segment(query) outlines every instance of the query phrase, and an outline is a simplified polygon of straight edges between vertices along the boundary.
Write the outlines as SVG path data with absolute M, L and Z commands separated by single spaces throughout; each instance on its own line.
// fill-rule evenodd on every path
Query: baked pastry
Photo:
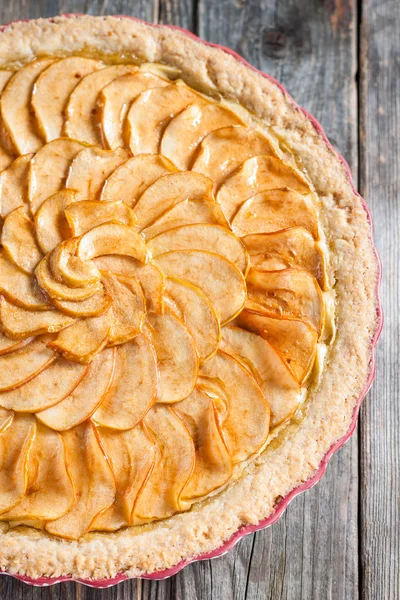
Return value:
M 0 474 L 1 568 L 32 577 L 67 575 L 95 579 L 160 571 L 217 548 L 243 525 L 257 523 L 272 513 L 279 500 L 311 476 L 332 444 L 345 434 L 371 371 L 371 351 L 379 321 L 377 291 L 378 267 L 365 208 L 353 188 L 345 167 L 313 124 L 275 84 L 219 49 L 207 47 L 183 34 L 123 18 L 61 17 L 10 25 L 0 34 L 1 78 L 1 143 L 0 212 L 2 220 L 0 259 Z

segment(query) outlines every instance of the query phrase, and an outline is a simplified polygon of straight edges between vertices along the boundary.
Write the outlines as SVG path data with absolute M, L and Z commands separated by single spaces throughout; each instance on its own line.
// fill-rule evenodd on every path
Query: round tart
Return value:
M 64 576 L 92 579 L 138 576 L 170 569 L 219 548 L 240 529 L 267 523 L 283 498 L 312 477 L 329 449 L 347 434 L 372 375 L 372 352 L 380 321 L 377 294 L 378 266 L 365 205 L 355 192 L 344 162 L 336 155 L 315 123 L 273 82 L 220 49 L 210 47 L 178 31 L 115 17 L 61 17 L 8 25 L 0 35 L 0 116 L 1 120 L 0 177 L 1 246 L 0 251 L 0 567 L 31 578 Z

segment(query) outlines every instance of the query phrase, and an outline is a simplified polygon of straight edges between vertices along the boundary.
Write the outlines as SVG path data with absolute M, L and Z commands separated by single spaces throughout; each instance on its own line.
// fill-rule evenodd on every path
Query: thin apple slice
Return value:
M 74 491 L 74 502 L 65 515 L 58 519 L 47 522 L 45 528 L 48 533 L 69 539 L 77 539 L 85 534 L 90 528 L 95 518 L 113 503 L 115 496 L 115 480 L 109 463 L 102 449 L 96 428 L 88 421 L 62 434 L 67 465 L 71 478 Z
M 154 348 L 150 342 L 143 334 L 131 341 L 115 348 L 116 354 L 116 366 L 112 384 L 104 399 L 92 417 L 97 424 L 110 428 L 120 430 L 130 430 L 138 424 L 156 401 L 158 384 L 157 360 Z
M 133 509 L 133 522 L 138 523 L 167 517 L 181 509 L 181 498 L 182 492 L 192 474 L 195 464 L 195 450 L 193 441 L 188 430 L 182 421 L 168 406 L 155 405 L 147 414 L 144 420 L 145 424 L 158 445 L 154 467 L 147 481 L 140 492 Z
M 43 146 L 36 154 L 31 162 L 29 176 L 29 201 L 32 214 L 35 215 L 45 200 L 60 191 L 65 185 L 71 162 L 84 147 L 80 142 L 66 138 L 59 138 Z
M 3 249 L 0 249 L 0 292 L 11 302 L 21 307 L 31 310 L 47 310 L 51 307 L 46 298 L 40 289 L 34 277 L 28 275 L 19 269 L 6 255 Z
M 246 126 L 235 125 L 218 129 L 208 134 L 203 140 L 200 145 L 191 170 L 200 173 L 201 173 L 214 181 L 214 189 L 218 189 L 225 179 L 227 179 L 246 159 L 259 155 L 268 155 L 275 156 L 276 152 L 271 141 L 261 132 Z
M 100 280 L 85 287 L 73 288 L 61 282 L 56 280 L 50 267 L 50 255 L 46 255 L 39 264 L 35 271 L 36 277 L 40 287 L 46 291 L 50 297 L 59 300 L 78 301 L 88 299 L 101 289 L 101 285 Z
M 57 332 L 73 323 L 74 319 L 67 315 L 56 309 L 41 311 L 33 311 L 25 309 L 10 303 L 4 297 L 0 297 L 0 319 L 3 330 L 9 337 L 16 339 L 22 339 L 40 334 Z
M 141 72 L 133 74 L 129 73 L 115 79 L 101 90 L 98 99 L 99 113 L 99 120 L 101 124 L 104 145 L 113 150 L 124 146 L 123 133 L 123 125 L 129 108 L 132 102 L 143 92 L 149 89 L 168 86 L 170 82 L 160 78 L 151 73 Z
M 0 332 L 0 356 L 7 354 L 21 348 L 26 344 L 31 341 L 31 338 L 26 338 L 28 339 L 18 341 L 14 339 L 8 337 Z
M 31 108 L 31 98 L 35 81 L 42 72 L 50 65 L 55 62 L 55 58 L 40 58 L 31 62 L 27 65 L 16 72 L 9 81 L 0 98 L 0 110 L 3 130 L 10 148 L 15 150 L 17 154 L 26 154 L 31 152 L 35 152 L 42 146 L 43 142 L 37 134 L 35 128 L 35 120 Z
M 60 434 L 38 423 L 36 429 L 36 435 L 29 456 L 27 467 L 27 483 L 25 495 L 15 506 L 1 515 L 1 519 L 10 521 L 21 520 L 42 519 L 46 520 L 60 518 L 70 507 L 74 499 L 74 493 L 71 481 L 65 463 L 65 453 L 62 438 Z
M 42 337 L 34 340 L 14 352 L 0 356 L 0 391 L 4 391 L 18 388 L 40 373 L 44 369 L 50 365 L 57 357 L 46 345 L 48 341 L 48 337 Z
M 61 243 L 54 249 L 49 258 L 49 265 L 54 278 L 58 281 L 68 286 L 75 288 L 83 288 L 99 281 L 100 277 L 100 273 L 92 261 L 86 261 L 76 255 L 79 243 L 79 238 L 69 238 Z
M 154 237 L 148 242 L 148 246 L 154 258 L 169 251 L 182 250 L 204 250 L 208 251 L 211 249 L 216 254 L 223 256 L 237 267 L 241 272 L 246 272 L 248 264 L 248 256 L 244 246 L 240 240 L 228 229 L 222 226 L 207 224 L 193 224 L 169 230 Z
M 247 310 L 242 311 L 238 319 L 238 324 L 242 327 L 254 332 L 262 336 L 274 347 L 299 383 L 302 385 L 310 373 L 315 359 L 318 339 L 318 333 L 304 322 L 300 321 L 275 318 L 262 314 L 262 307 L 259 307 L 258 312 Z
M 165 253 L 154 259 L 165 275 L 187 281 L 201 289 L 209 299 L 221 323 L 224 324 L 236 317 L 243 307 L 246 297 L 246 284 L 243 275 L 236 266 L 225 258 L 211 252 L 192 250 L 183 250 Z
M 36 430 L 35 420 L 33 416 L 24 414 L 22 415 L 15 415 L 10 426 L 4 429 L 0 435 L 0 513 L 10 509 L 20 501 L 26 491 L 28 476 L 28 464 L 29 456 L 35 436 Z
M 309 184 L 301 173 L 286 164 L 281 160 L 273 156 L 262 155 L 260 156 L 254 156 L 244 161 L 238 170 L 222 183 L 217 195 L 217 201 L 220 205 L 226 218 L 231 221 L 244 201 L 258 193 L 276 189 L 289 188 L 300 194 L 306 195 L 312 192 Z
M 2 407 L 0 407 L 0 434 L 8 427 L 11 425 L 13 418 L 14 414 L 13 412 Z
M 221 349 L 235 358 L 253 374 L 260 386 L 271 410 L 271 427 L 274 427 L 286 421 L 297 411 L 301 398 L 301 387 L 280 356 L 266 340 L 252 332 L 233 326 L 226 326 L 222 331 Z
M 177 402 L 189 396 L 193 390 L 195 385 L 198 371 L 198 357 L 193 339 L 184 323 L 167 309 L 163 315 L 148 314 L 148 320 L 151 337 L 157 356 L 159 377 L 159 385 L 158 402 L 167 403 Z
M 49 345 L 53 350 L 61 354 L 66 358 L 83 364 L 87 364 L 93 360 L 96 355 L 100 353 L 108 342 L 112 327 L 113 319 L 111 307 L 107 312 L 98 317 L 89 317 L 76 321 L 67 329 L 61 331 L 56 338 Z
M 80 239 L 77 251 L 77 256 L 83 260 L 90 260 L 100 256 L 112 254 L 129 256 L 137 260 L 142 263 L 146 263 L 148 259 L 148 252 L 143 237 L 132 228 L 126 225 L 117 223 L 110 222 L 98 226 L 85 233 Z
M 32 105 L 42 137 L 48 142 L 61 137 L 64 124 L 64 110 L 67 104 L 70 95 L 82 78 L 91 73 L 98 70 L 104 66 L 102 62 L 85 57 L 73 56 L 58 61 L 49 66 L 40 74 L 35 83 L 32 96 Z
M 28 199 L 28 187 L 27 183 L 30 163 L 33 155 L 28 154 L 15 159 L 10 166 L 0 173 L 0 216 L 4 218 L 12 211 L 21 206 L 26 206 Z
M 14 157 L 0 144 L 0 171 L 2 171 L 10 166 L 14 159 Z M 13 71 L 3 70 L 3 68 L 0 72 L 0 93 L 1 95 L 7 83 L 14 73 Z
M 234 358 L 220 350 L 216 355 L 201 366 L 200 375 L 205 378 L 212 379 L 221 390 L 228 402 L 225 415 L 221 423 L 224 439 L 233 463 L 242 462 L 258 452 L 266 442 L 269 432 L 270 410 L 261 389 L 252 374 Z
M 173 406 L 172 410 L 180 417 L 188 429 L 195 446 L 195 466 L 193 472 L 182 493 L 181 502 L 191 502 L 216 490 L 228 481 L 232 473 L 232 462 L 221 433 L 215 408 L 211 399 L 200 390 L 194 389 L 190 397 Z
M 16 412 L 36 412 L 47 408 L 56 404 L 61 401 L 73 391 L 85 375 L 88 368 L 87 366 L 60 357 L 39 373 L 19 388 L 1 392 L 0 395 L 0 406 Z
M 160 152 L 175 163 L 180 170 L 185 171 L 190 169 L 197 149 L 204 137 L 214 130 L 233 125 L 242 125 L 243 123 L 239 117 L 228 109 L 217 104 L 198 104 L 196 103 L 189 106 L 174 117 L 169 123 L 162 136 Z
M 104 183 L 111 173 L 128 159 L 128 154 L 124 149 L 120 149 L 114 152 L 95 147 L 87 147 L 80 151 L 72 161 L 66 182 L 66 187 L 77 191 L 76 200 L 98 200 Z
M 51 196 L 44 201 L 36 213 L 34 218 L 38 243 L 43 253 L 47 254 L 56 248 L 57 245 L 70 235 L 69 227 L 64 212 L 67 206 L 75 201 L 77 193 L 73 190 L 65 189 Z
M 134 155 L 146 153 L 158 153 L 161 139 L 164 130 L 169 121 L 191 103 L 207 103 L 203 97 L 181 82 L 151 89 L 140 94 L 130 107 L 126 120 L 125 142 Z
M 155 445 L 143 423 L 130 430 L 121 432 L 106 428 L 100 428 L 99 433 L 104 451 L 110 462 L 116 481 L 116 497 L 112 506 L 97 517 L 93 523 L 91 529 L 103 531 L 114 531 L 131 524 L 133 506 L 137 496 L 149 477 L 154 465 L 156 450 Z
M 292 227 L 302 227 L 310 232 L 313 237 L 318 239 L 318 220 L 316 211 L 309 197 L 303 196 L 292 190 L 286 189 L 273 190 L 256 194 L 244 202 L 239 209 L 232 221 L 232 229 L 235 234 L 242 237 L 252 234 L 274 232 Z
M 97 99 L 100 92 L 103 88 L 116 78 L 128 73 L 135 73 L 138 69 L 133 65 L 114 65 L 96 71 L 83 77 L 70 96 L 65 110 L 66 120 L 64 128 L 64 132 L 68 137 L 81 140 L 86 143 L 100 146 L 102 145 L 101 132 L 98 126 L 98 114 Z
M 99 291 L 89 298 L 81 301 L 70 301 L 53 299 L 51 302 L 65 314 L 78 318 L 89 317 L 98 317 L 106 312 L 112 304 L 112 299 L 102 284 Z
M 131 158 L 124 163 L 111 174 L 106 181 L 103 187 L 100 198 L 103 201 L 108 201 L 122 200 L 128 207 L 134 207 L 137 201 L 144 191 L 158 179 L 164 175 L 176 172 L 177 168 L 168 160 L 160 155 L 154 154 L 143 154 Z
M 124 343 L 134 338 L 141 332 L 146 313 L 146 301 L 140 284 L 135 278 L 112 274 L 103 274 L 103 282 L 113 301 L 112 308 L 113 317 L 108 339 L 108 345 L 112 345 Z
M 133 211 L 124 203 L 121 200 L 105 202 L 101 201 L 83 201 L 77 202 L 67 208 L 65 214 L 73 236 L 78 236 L 82 235 L 94 227 L 111 221 L 124 224 L 130 227 L 135 227 L 137 221 Z
M 60 402 L 42 411 L 36 413 L 37 418 L 43 423 L 54 430 L 63 431 L 70 429 L 76 426 L 89 418 L 101 403 L 105 397 L 110 387 L 113 376 L 115 360 L 115 349 L 104 349 L 101 353 L 97 354 L 89 366 L 83 378 L 67 397 Z
M 31 274 L 43 256 L 38 246 L 36 239 L 34 223 L 28 217 L 23 207 L 19 207 L 7 215 L 3 224 L 1 235 L 1 244 L 16 265 L 26 273 Z
M 218 318 L 210 301 L 205 295 L 200 288 L 189 283 L 168 277 L 165 283 L 165 292 L 177 308 L 182 319 L 192 337 L 193 337 L 200 360 L 207 360 L 218 348 L 221 333 Z

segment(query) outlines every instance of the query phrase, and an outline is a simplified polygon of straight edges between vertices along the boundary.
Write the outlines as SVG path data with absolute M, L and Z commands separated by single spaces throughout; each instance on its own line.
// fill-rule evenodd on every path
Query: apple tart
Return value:
M 1 124 L 0 177 L 0 520 L 2 524 L 1 565 L 31 575 L 115 576 L 120 570 L 132 575 L 165 568 L 218 546 L 243 524 L 256 523 L 270 514 L 279 498 L 310 476 L 331 444 L 347 431 L 356 401 L 367 379 L 376 312 L 377 267 L 365 211 L 336 155 L 309 121 L 274 84 L 217 49 L 209 48 L 180 33 L 119 18 L 75 17 L 16 24 L 1 32 L 0 111 Z M 37 560 L 15 554 L 18 543 L 34 547 Z M 56 547 L 61 557 L 49 561 Z

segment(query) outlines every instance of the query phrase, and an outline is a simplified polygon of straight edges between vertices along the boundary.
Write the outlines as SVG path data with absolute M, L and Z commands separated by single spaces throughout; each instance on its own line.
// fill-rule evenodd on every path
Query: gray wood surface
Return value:
M 206 39 L 232 47 L 254 65 L 278 78 L 296 99 L 320 120 L 331 140 L 351 165 L 355 178 L 373 210 L 375 221 L 375 235 L 383 259 L 386 276 L 383 285 L 386 315 L 386 329 L 378 350 L 378 378 L 363 407 L 360 430 L 332 459 L 322 483 L 294 500 L 281 520 L 271 528 L 243 539 L 227 556 L 189 566 L 175 577 L 162 582 L 132 581 L 102 592 L 74 584 L 62 584 L 52 588 L 32 589 L 9 578 L 0 578 L 0 600 L 70 600 L 74 599 L 141 600 L 279 600 L 396 600 L 400 599 L 399 576 L 400 537 L 399 424 L 399 376 L 398 372 L 399 328 L 399 213 L 400 165 L 398 148 L 400 103 L 400 5 L 398 0 L 207 0 L 102 0 L 81 2 L 73 0 L 4 0 L 0 4 L 0 22 L 71 12 L 86 12 L 92 14 L 132 14 L 150 21 L 175 24 L 191 29 Z

